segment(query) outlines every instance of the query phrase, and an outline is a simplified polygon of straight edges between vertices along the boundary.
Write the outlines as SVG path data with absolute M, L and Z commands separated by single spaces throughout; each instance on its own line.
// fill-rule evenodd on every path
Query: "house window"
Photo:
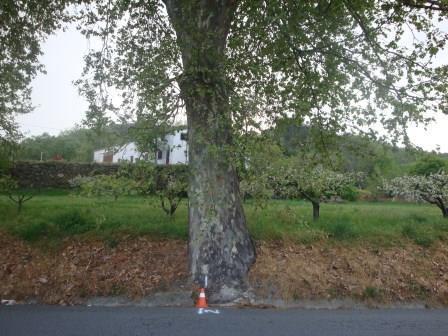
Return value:
M 157 159 L 160 160 L 163 158 L 163 154 L 161 150 L 157 150 Z
M 181 133 L 180 135 L 180 139 L 184 141 L 188 141 L 188 134 L 186 133 Z
M 130 162 L 133 163 L 134 161 L 134 156 L 130 156 Z

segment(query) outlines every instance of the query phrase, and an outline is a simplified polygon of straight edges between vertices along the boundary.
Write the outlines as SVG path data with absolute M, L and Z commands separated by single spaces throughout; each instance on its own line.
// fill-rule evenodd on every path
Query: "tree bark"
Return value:
M 448 207 L 440 207 L 441 210 L 444 218 L 448 218 Z
M 313 220 L 316 221 L 319 219 L 320 215 L 320 204 L 317 202 L 312 202 L 313 208 Z
M 246 276 L 255 259 L 255 250 L 247 228 L 239 191 L 239 183 L 232 161 L 232 125 L 230 112 L 228 88 L 225 71 L 225 53 L 226 41 L 236 4 L 234 0 L 165 0 L 169 16 L 177 34 L 177 40 L 182 54 L 183 68 L 183 77 L 179 84 L 186 107 L 188 127 L 190 182 L 189 187 L 189 245 L 190 269 L 193 281 L 202 285 L 204 281 L 204 276 L 208 276 L 209 293 L 211 301 L 220 302 L 235 300 L 247 288 Z
M 437 205 L 442 212 L 442 214 L 444 218 L 448 218 L 448 207 L 446 206 L 446 202 L 441 198 L 436 196 L 435 201 L 431 202 L 436 205 Z

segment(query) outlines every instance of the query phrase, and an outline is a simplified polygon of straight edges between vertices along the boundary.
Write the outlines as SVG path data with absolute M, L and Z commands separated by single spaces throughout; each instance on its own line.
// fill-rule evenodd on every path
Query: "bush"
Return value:
M 448 170 L 448 161 L 438 156 L 429 155 L 424 157 L 419 160 L 411 167 L 410 172 L 411 175 L 417 175 L 428 176 L 432 174 L 436 174 L 441 171 Z
M 360 194 L 357 188 L 351 186 L 347 186 L 342 190 L 340 195 L 342 199 L 353 202 L 358 200 Z
M 154 183 L 154 178 L 158 168 L 154 163 L 149 162 L 140 161 L 135 163 L 127 163 L 120 165 L 117 175 L 118 178 L 124 178 L 135 181 L 137 187 L 140 194 L 146 195 L 155 194 Z
M 188 179 L 185 169 L 182 173 L 178 170 L 166 168 L 157 170 L 154 180 L 154 184 L 156 192 L 160 199 L 162 208 L 167 215 L 173 216 L 183 197 L 187 197 Z
M 63 213 L 57 216 L 52 219 L 58 229 L 62 234 L 71 235 L 81 234 L 91 230 L 95 227 L 94 223 L 84 215 L 79 212 L 79 210 L 71 210 L 71 211 Z
M 22 239 L 26 241 L 36 241 L 45 236 L 48 236 L 50 232 L 50 226 L 48 222 L 42 221 L 38 221 L 34 222 L 30 222 L 27 224 L 21 224 L 12 228 L 12 233 L 18 236 Z

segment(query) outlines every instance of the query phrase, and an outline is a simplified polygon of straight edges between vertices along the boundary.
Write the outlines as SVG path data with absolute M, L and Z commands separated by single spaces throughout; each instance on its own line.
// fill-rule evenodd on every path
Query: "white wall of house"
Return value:
M 158 165 L 173 164 L 184 164 L 188 163 L 188 144 L 186 139 L 187 129 L 182 130 L 178 130 L 171 134 L 166 135 L 164 141 L 160 141 L 159 150 L 156 154 L 157 163 Z M 112 162 L 116 163 L 124 161 L 131 162 L 135 162 L 138 160 L 143 160 L 143 155 L 139 152 L 135 143 L 132 142 L 115 149 Z M 104 162 L 104 154 L 108 152 L 104 149 L 100 149 L 95 151 L 94 152 L 94 162 Z
M 141 153 L 138 151 L 137 146 L 134 142 L 132 142 L 119 147 L 115 152 L 113 156 L 113 162 L 116 163 L 124 161 L 127 161 L 132 163 L 136 161 L 137 160 L 141 159 Z
M 104 157 L 105 149 L 98 149 L 100 150 L 95 150 L 93 156 L 93 161 L 97 163 L 101 163 L 104 162 Z
M 166 136 L 167 146 L 168 144 L 170 152 L 169 157 L 169 164 L 183 164 L 188 163 L 188 144 L 185 137 L 183 141 L 183 135 L 186 136 L 187 132 L 186 130 L 179 130 L 172 134 Z

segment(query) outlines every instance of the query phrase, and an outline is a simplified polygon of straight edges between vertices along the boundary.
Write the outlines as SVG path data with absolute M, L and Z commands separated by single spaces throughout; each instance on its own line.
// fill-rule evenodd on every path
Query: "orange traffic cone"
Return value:
M 198 300 L 197 299 L 196 306 L 198 308 L 208 308 L 208 304 L 207 304 L 205 292 L 204 288 L 201 288 Z

